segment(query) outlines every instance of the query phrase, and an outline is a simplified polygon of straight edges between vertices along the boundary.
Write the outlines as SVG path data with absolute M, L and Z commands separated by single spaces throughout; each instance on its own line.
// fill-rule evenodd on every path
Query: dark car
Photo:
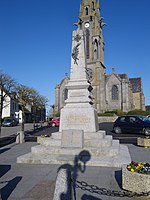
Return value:
M 114 121 L 113 129 L 116 134 L 125 133 L 139 133 L 149 136 L 150 134 L 150 119 L 148 117 L 142 116 L 120 116 L 120 118 L 119 116 L 115 122 Z
M 4 119 L 3 123 L 2 121 L 2 126 L 5 127 L 10 127 L 18 125 L 18 121 L 16 119 L 12 118 L 7 118 L 9 119 Z

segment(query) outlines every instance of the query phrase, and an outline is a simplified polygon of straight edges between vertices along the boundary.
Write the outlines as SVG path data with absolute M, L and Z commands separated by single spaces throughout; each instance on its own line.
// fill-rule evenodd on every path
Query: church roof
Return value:
M 126 74 L 118 74 L 118 76 L 122 79 L 127 79 L 128 78 Z
M 131 84 L 132 90 L 133 93 L 140 92 L 141 92 L 142 88 L 141 79 L 140 77 L 136 78 L 130 78 L 129 80 Z

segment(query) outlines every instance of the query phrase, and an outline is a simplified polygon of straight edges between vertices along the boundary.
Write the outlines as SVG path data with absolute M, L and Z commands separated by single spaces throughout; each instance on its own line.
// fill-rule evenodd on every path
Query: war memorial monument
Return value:
M 59 132 L 52 133 L 51 138 L 44 138 L 41 144 L 32 147 L 30 153 L 21 156 L 17 158 L 17 163 L 54 164 L 74 164 L 74 158 L 79 156 L 79 159 L 86 160 L 86 165 L 89 166 L 98 166 L 119 167 L 130 162 L 131 160 L 129 152 L 128 147 L 119 143 L 119 140 L 113 140 L 112 136 L 106 135 L 105 131 L 99 131 L 97 112 L 93 105 L 92 88 L 91 84 L 87 76 L 87 67 L 85 55 L 85 38 L 82 30 L 78 26 L 78 30 L 73 31 L 72 38 L 72 51 L 71 58 L 70 79 L 66 86 L 68 90 L 68 97 L 65 103 L 67 104 L 61 109 L 60 122 Z M 87 151 L 89 156 L 90 154 L 90 159 L 86 159 L 87 155 Z

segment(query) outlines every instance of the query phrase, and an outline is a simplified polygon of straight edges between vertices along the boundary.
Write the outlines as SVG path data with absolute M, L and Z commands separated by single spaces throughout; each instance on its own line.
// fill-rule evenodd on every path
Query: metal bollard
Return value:
M 16 143 L 17 143 L 21 144 L 25 142 L 24 136 L 24 132 L 23 131 L 19 131 L 18 133 L 17 131 Z
M 57 175 L 56 183 L 55 188 L 53 200 L 58 200 L 65 199 L 72 200 L 71 187 L 71 176 L 70 172 L 66 169 L 60 169 Z

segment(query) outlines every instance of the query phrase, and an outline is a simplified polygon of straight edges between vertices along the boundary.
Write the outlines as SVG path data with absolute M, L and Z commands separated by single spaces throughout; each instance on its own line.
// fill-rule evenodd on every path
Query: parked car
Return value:
M 49 123 L 50 126 L 55 127 L 57 126 L 58 127 L 60 123 L 60 119 L 56 118 L 54 118 L 50 120 Z
M 144 116 L 136 116 L 132 115 L 134 116 L 122 116 L 118 117 L 116 121 L 114 122 L 113 129 L 116 134 L 125 133 L 140 133 L 145 135 L 150 136 L 150 119 L 148 117 Z
M 14 118 L 6 118 L 8 119 L 4 119 L 3 123 L 2 121 L 2 126 L 5 127 L 10 127 L 18 125 L 19 122 Z

